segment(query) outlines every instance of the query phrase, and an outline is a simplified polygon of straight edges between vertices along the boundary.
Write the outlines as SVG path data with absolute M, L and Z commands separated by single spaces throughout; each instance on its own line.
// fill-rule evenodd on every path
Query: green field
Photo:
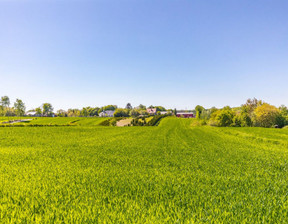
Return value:
M 17 126 L 69 126 L 96 126 L 100 124 L 102 122 L 110 118 L 105 117 L 54 117 L 56 118 L 50 117 L 21 117 L 20 119 L 25 120 L 27 120 L 28 121 L 11 124 L 4 124 L 7 126 L 12 126 L 10 125 Z M 5 117 L 0 117 L 0 126 L 2 124 L 1 123 L 10 120 L 19 120 L 19 119 L 18 117 L 9 117 L 11 118 Z
M 0 220 L 4 223 L 133 223 L 288 223 L 288 129 L 240 128 L 192 127 L 193 119 L 164 118 L 158 127 L 106 127 L 88 125 L 49 127 L 10 127 L 0 128 L 0 173 L 1 177 L 0 196 Z

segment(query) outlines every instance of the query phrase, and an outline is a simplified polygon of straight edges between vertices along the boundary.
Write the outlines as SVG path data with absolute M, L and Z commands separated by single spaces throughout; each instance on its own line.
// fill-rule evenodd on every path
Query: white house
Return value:
M 116 111 L 108 110 L 107 111 L 103 111 L 99 113 L 99 117 L 113 117 L 114 116 L 114 112 Z
M 30 112 L 26 112 L 25 116 L 26 114 L 26 116 L 35 117 L 39 116 L 38 113 L 37 115 L 35 111 L 28 111 Z

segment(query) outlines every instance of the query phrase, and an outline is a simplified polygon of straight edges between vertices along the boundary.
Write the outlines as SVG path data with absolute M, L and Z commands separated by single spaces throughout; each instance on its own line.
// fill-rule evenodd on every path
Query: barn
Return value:
M 176 116 L 178 117 L 189 118 L 194 118 L 195 116 L 193 112 L 177 112 Z

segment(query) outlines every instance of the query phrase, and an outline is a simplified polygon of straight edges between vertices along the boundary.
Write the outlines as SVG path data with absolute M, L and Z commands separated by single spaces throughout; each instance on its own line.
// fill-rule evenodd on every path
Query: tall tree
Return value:
M 196 114 L 196 118 L 200 118 L 202 113 L 205 109 L 203 106 L 197 105 L 195 108 Z
M 41 116 L 42 115 L 42 111 L 40 107 L 36 108 L 35 111 L 37 116 Z
M 10 105 L 10 100 L 8 96 L 2 96 L 1 99 L 1 105 L 6 108 L 7 107 L 11 106 Z
M 16 99 L 16 103 L 15 101 L 14 106 L 17 116 L 23 116 L 25 113 L 26 108 L 24 102 L 22 100 L 18 99 Z
M 54 109 L 50 103 L 44 103 L 42 106 L 42 111 L 44 116 L 51 116 L 51 114 L 52 114 Z
M 1 102 L 0 102 L 2 107 L 3 115 L 4 115 L 8 114 L 9 117 L 9 113 L 10 100 L 8 96 L 2 96 L 1 98 Z
M 143 110 L 146 110 L 146 106 L 145 106 L 141 104 L 136 108 Z
M 126 107 L 124 108 L 130 110 L 134 108 L 132 107 L 131 103 L 127 103 Z
M 278 118 L 280 114 L 280 110 L 274 106 L 273 106 L 269 104 L 265 103 L 260 106 L 256 106 L 258 107 L 254 110 L 255 118 L 254 116 L 255 124 L 256 126 L 265 127 L 271 127 L 276 124 L 277 124 L 277 118 Z

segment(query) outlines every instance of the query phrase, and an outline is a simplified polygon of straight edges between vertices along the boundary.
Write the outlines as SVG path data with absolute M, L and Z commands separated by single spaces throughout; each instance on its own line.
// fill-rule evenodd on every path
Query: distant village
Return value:
M 192 112 L 190 112 L 176 111 L 176 114 L 173 113 L 173 111 L 157 111 L 157 108 L 148 108 L 146 109 L 147 115 L 153 116 L 158 115 L 176 115 L 177 117 L 190 118 L 194 118 L 195 116 L 196 115 Z M 114 117 L 115 111 L 116 110 L 107 110 L 99 113 L 99 117 Z M 140 114 L 139 117 L 145 116 Z
M 195 113 L 193 112 L 170 110 L 160 111 L 156 108 L 151 107 L 146 109 L 144 113 L 143 114 L 143 109 L 141 114 L 139 111 L 139 114 L 135 113 L 136 117 L 152 116 L 161 115 L 174 115 L 178 117 L 187 118 L 195 118 Z M 41 114 L 34 110 L 25 113 L 26 116 L 35 117 L 45 116 L 54 117 L 59 117 L 57 116 L 63 117 L 63 113 L 65 113 L 66 112 L 61 110 L 56 113 L 52 112 L 48 114 L 50 115 Z M 97 114 L 99 117 L 119 117 L 117 113 L 117 109 L 115 110 L 103 110 Z M 69 109 L 66 114 L 67 118 L 68 117 L 69 111 Z M 79 116 L 83 116 L 83 113 L 80 113 Z M 133 112 L 129 115 L 133 116 Z M 76 109 L 74 109 L 74 113 Z M 138 108 L 134 109 L 137 110 L 137 109 Z M 98 116 L 97 115 L 93 115 L 96 116 Z
M 0 116 L 19 116 L 42 117 L 140 117 L 162 115 L 174 115 L 178 117 L 189 118 L 195 118 L 195 111 L 180 110 L 172 109 L 167 110 L 162 106 L 152 106 L 147 107 L 141 104 L 136 107 L 131 107 L 133 106 L 128 102 L 125 108 L 120 108 L 116 105 L 108 105 L 100 107 L 84 107 L 81 109 L 70 109 L 66 110 L 60 109 L 55 112 L 53 107 L 51 103 L 44 103 L 40 106 L 34 109 L 26 110 L 25 103 L 21 99 L 17 99 L 11 106 L 10 98 L 7 96 L 2 96 L 0 103 Z
M 212 107 L 206 110 L 202 105 L 197 105 L 194 110 L 187 110 L 167 109 L 162 106 L 152 106 L 147 107 L 141 104 L 135 108 L 128 102 L 125 108 L 119 108 L 115 105 L 109 105 L 101 107 L 84 107 L 80 109 L 57 110 L 55 114 L 53 106 L 49 103 L 43 103 L 41 106 L 31 110 L 26 111 L 26 107 L 24 103 L 21 99 L 17 99 L 11 107 L 9 96 L 2 96 L 0 103 L 0 116 L 15 117 L 27 116 L 36 117 L 99 117 L 132 118 L 135 120 L 142 118 L 144 119 L 153 115 L 156 121 L 159 116 L 165 117 L 171 115 L 183 118 L 196 118 L 199 122 L 200 125 L 208 125 L 222 127 L 271 127 L 282 128 L 288 126 L 288 108 L 284 105 L 277 107 L 256 98 L 251 99 L 247 99 L 246 103 L 238 107 L 233 107 L 227 106 L 220 108 Z

